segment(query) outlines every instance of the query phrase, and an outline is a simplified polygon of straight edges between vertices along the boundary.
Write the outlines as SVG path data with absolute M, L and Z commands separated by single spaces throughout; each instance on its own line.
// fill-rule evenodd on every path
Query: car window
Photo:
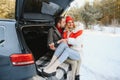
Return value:
M 1 45 L 4 41 L 4 27 L 2 26 L 0 26 L 0 43 Z
M 54 15 L 60 8 L 57 4 L 51 2 L 47 3 L 43 2 L 42 5 L 41 13 L 42 12 L 44 14 Z
M 41 13 L 45 14 L 54 15 L 61 10 L 61 7 L 59 5 L 52 2 L 46 3 L 48 2 L 41 2 L 41 0 L 25 0 L 24 4 L 25 3 L 26 4 L 24 8 L 24 12 L 26 13 L 30 12 L 29 13 L 33 12 L 31 13 Z
M 15 1 L 17 0 L 0 0 L 0 19 L 14 19 L 15 11 Z

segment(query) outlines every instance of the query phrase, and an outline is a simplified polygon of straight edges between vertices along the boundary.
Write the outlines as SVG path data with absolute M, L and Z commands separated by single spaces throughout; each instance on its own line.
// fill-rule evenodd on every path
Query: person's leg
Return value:
M 44 69 L 48 69 L 57 59 L 62 53 L 65 49 L 66 48 L 68 48 L 68 45 L 65 43 L 61 43 L 56 50 L 50 62 Z
M 44 73 L 45 72 L 49 74 L 55 72 L 57 67 L 66 60 L 67 60 L 68 57 L 74 60 L 79 60 L 80 58 L 80 56 L 78 52 L 73 50 L 68 47 L 69 48 L 66 48 L 63 52 L 59 57 L 60 58 L 56 58 L 58 59 L 47 69 L 44 69 Z
M 43 68 L 46 69 L 47 69 L 56 61 L 57 57 L 58 56 L 54 56 L 54 54 L 49 64 L 45 67 Z
M 72 68 L 72 72 L 71 70 L 72 73 L 70 77 L 70 80 L 75 80 L 75 76 L 77 68 L 77 60 L 74 60 L 68 59 L 64 62 L 70 63 Z
M 78 62 L 77 60 L 77 67 L 76 71 L 75 80 L 80 80 L 80 72 L 81 62 L 81 58 Z
M 50 73 L 55 72 L 57 67 L 67 59 L 68 57 L 69 56 L 67 51 L 65 50 L 67 50 L 66 48 L 63 52 L 56 60 L 49 68 L 43 70 L 48 73 Z
M 79 69 L 80 69 L 81 60 L 80 62 L 81 58 L 80 58 L 80 54 L 77 51 L 71 50 L 71 53 L 69 53 L 69 58 L 73 60 L 76 60 L 76 66 L 73 65 L 72 68 L 73 70 L 72 70 L 73 72 L 72 72 L 75 75 L 73 76 L 73 80 L 80 80 L 80 78 L 79 78 Z M 76 68 L 74 69 L 74 67 Z M 74 71 L 75 70 L 75 71 Z
M 80 74 L 80 70 L 81 62 L 81 58 L 78 62 L 77 60 L 77 66 L 76 75 L 79 75 Z
M 57 67 L 66 60 L 67 60 L 67 59 L 69 56 L 69 49 L 71 48 L 66 48 L 63 52 L 59 57 L 60 58 L 56 58 L 58 59 L 48 68 L 43 70 L 45 71 L 43 72 L 50 73 L 55 72 Z
M 68 44 L 63 42 L 59 44 L 59 45 L 56 49 L 54 53 L 55 56 L 59 57 L 63 52 L 66 48 L 69 48 Z

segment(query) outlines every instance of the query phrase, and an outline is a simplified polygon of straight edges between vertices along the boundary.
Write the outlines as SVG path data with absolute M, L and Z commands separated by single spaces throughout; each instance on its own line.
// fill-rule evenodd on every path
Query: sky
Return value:
M 80 7 L 84 5 L 86 1 L 93 2 L 95 0 L 76 0 L 70 5 L 76 7 Z

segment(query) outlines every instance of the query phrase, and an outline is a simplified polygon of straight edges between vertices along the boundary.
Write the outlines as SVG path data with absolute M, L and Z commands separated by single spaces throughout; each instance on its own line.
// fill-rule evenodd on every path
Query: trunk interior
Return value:
M 37 60 L 41 57 L 45 55 L 48 51 L 47 40 L 48 35 L 48 31 L 51 26 L 39 25 L 40 26 L 36 25 L 38 26 L 34 25 L 32 26 L 27 26 L 26 28 L 26 26 L 22 28 L 23 35 L 26 43 L 29 48 L 32 52 L 35 59 L 36 60 Z

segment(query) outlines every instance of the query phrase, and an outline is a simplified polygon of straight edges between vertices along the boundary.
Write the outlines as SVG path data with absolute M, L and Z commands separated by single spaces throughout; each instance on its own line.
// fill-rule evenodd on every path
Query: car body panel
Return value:
M 47 20 L 51 21 L 51 18 L 53 21 L 54 17 L 59 16 L 63 13 L 66 8 L 69 7 L 70 3 L 74 0 L 16 0 L 16 10 L 15 10 L 16 12 L 15 17 L 17 21 L 20 20 L 31 20 L 31 19 L 43 21 L 41 20 Z M 32 17 L 32 16 L 25 17 L 28 16 L 25 14 L 37 14 L 37 15 Z M 51 14 L 53 13 L 50 14 L 50 12 L 54 12 L 55 8 L 56 9 L 55 13 Z M 46 16 L 45 18 L 40 15 Z M 59 8 L 56 8 L 57 7 Z
M 0 80 L 21 80 L 25 78 L 27 79 L 28 78 L 32 77 L 37 74 L 36 71 L 36 69 L 35 64 L 33 64 L 25 66 L 16 66 L 12 65 L 10 58 L 11 55 L 16 53 L 17 54 L 22 53 L 19 43 L 16 31 L 15 22 L 16 21 L 9 21 L 5 20 L 7 21 L 3 20 L 5 21 L 0 21 L 0 26 L 1 26 L 0 28 L 3 28 L 4 29 L 3 32 L 4 30 L 3 35 L 4 33 L 3 38 L 5 40 L 4 42 L 0 44 Z

